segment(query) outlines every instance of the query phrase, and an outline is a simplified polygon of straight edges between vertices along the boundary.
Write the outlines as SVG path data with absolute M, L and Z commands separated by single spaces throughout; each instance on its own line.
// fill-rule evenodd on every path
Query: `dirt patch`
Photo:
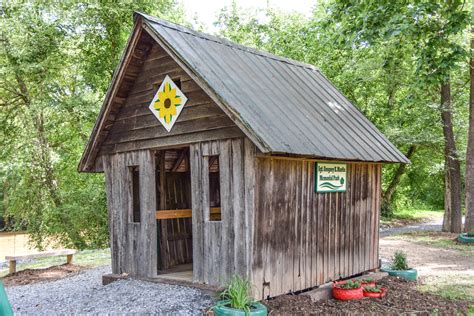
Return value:
M 336 314 L 340 315 L 359 314 L 371 314 L 398 315 L 405 313 L 420 315 L 445 314 L 453 315 L 459 313 L 466 314 L 470 303 L 466 301 L 454 300 L 448 300 L 436 295 L 426 293 L 416 290 L 416 282 L 409 282 L 395 278 L 387 277 L 378 282 L 378 284 L 388 289 L 387 295 L 381 299 L 366 299 L 351 301 L 326 300 L 318 302 L 312 302 L 309 296 L 301 295 L 284 295 L 265 302 L 269 308 L 271 315 L 277 315 L 300 314 L 306 315 L 319 314 Z
M 74 275 L 86 268 L 76 265 L 70 264 L 62 264 L 64 265 L 55 266 L 42 269 L 26 269 L 6 276 L 1 279 L 6 287 L 10 286 L 23 285 L 46 281 L 51 281 Z
M 453 249 L 449 249 L 431 246 L 424 244 L 391 237 L 392 238 L 385 238 L 380 240 L 380 257 L 386 259 L 390 259 L 393 255 L 395 251 L 401 249 L 407 253 L 408 261 L 410 267 L 416 268 L 420 276 L 439 276 L 448 275 L 453 276 L 458 274 L 474 276 L 474 269 L 472 252 L 463 252 Z

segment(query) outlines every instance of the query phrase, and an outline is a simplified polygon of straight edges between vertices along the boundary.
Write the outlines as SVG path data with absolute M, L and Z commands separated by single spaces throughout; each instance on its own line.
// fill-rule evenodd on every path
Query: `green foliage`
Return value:
M 244 311 L 248 314 L 250 313 L 250 309 L 254 301 L 251 295 L 251 282 L 237 275 L 231 279 L 226 288 L 220 295 L 221 299 L 229 302 L 229 303 L 232 308 L 239 309 Z
M 407 261 L 407 255 L 404 251 L 398 250 L 394 253 L 394 255 L 392 259 L 391 269 L 396 270 L 407 270 L 409 269 Z
M 113 71 L 122 51 L 133 24 L 132 15 L 134 9 L 173 19 L 183 16 L 173 0 L 150 1 L 126 1 L 118 2 L 50 2 L 38 1 L 6 2 L 0 3 L 0 121 L 0 140 L 2 147 L 0 154 L 0 182 L 2 186 L 0 197 L 0 210 L 5 218 L 7 229 L 26 229 L 31 234 L 34 245 L 40 248 L 49 243 L 59 243 L 64 247 L 87 248 L 102 248 L 108 245 L 108 227 L 103 174 L 78 174 L 77 166 L 85 144 L 95 121 Z
M 350 280 L 348 281 L 343 283 L 337 284 L 336 283 L 336 287 L 343 289 L 356 289 L 361 287 L 361 283 L 359 281 L 355 280 Z
M 48 2 L 39 1 L 0 2 L 0 140 L 2 147 L 0 154 L 0 212 L 4 217 L 8 229 L 26 229 L 32 234 L 35 245 L 40 246 L 52 241 L 79 248 L 107 246 L 107 218 L 103 175 L 77 174 L 76 167 L 97 115 L 112 74 L 132 27 L 132 11 L 138 10 L 184 24 L 183 9 L 173 0 L 150 1 Z M 315 65 L 403 152 L 415 143 L 418 148 L 389 205 L 384 205 L 385 212 L 396 215 L 400 210 L 422 208 L 436 209 L 443 208 L 444 164 L 442 127 L 439 121 L 439 91 L 433 87 L 449 73 L 452 88 L 455 132 L 461 160 L 465 151 L 467 128 L 467 78 L 468 66 L 464 59 L 468 35 L 468 6 L 459 1 L 424 1 L 392 2 L 329 0 L 316 6 L 310 19 L 298 14 L 284 14 L 274 10 L 254 11 L 243 10 L 234 5 L 223 9 L 216 24 L 220 34 L 234 41 Z M 384 190 L 396 172 L 397 165 L 384 166 L 383 185 Z
M 374 293 L 381 293 L 381 287 L 379 286 L 365 286 L 364 289 L 364 291 Z

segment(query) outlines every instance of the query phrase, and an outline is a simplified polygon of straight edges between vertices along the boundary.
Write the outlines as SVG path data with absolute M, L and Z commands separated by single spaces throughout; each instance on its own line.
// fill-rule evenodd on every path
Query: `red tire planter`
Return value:
M 344 289 L 337 287 L 338 284 L 342 284 L 346 282 L 334 282 L 333 285 L 333 297 L 338 300 L 348 300 L 361 299 L 364 297 L 363 292 L 363 288 L 361 287 L 354 289 Z
M 381 288 L 381 292 L 378 293 L 374 292 L 363 291 L 363 295 L 364 297 L 375 298 L 381 298 L 385 296 L 386 294 L 386 290 L 385 288 Z

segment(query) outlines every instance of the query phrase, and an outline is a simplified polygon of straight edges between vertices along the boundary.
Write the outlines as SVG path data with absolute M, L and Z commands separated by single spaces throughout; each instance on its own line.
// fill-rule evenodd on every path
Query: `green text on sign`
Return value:
M 315 165 L 315 192 L 321 193 L 328 192 L 346 192 L 347 174 L 347 164 L 343 163 L 329 163 L 317 162 Z

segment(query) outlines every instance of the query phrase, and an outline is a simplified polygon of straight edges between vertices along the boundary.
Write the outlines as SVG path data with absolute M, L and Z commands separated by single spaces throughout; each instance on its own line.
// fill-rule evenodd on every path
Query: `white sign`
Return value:
M 325 163 L 319 162 L 315 164 L 315 192 L 346 192 L 347 176 L 347 164 L 341 163 Z
M 178 117 L 183 109 L 187 99 L 181 91 L 171 79 L 167 74 L 164 80 L 156 93 L 149 106 L 149 108 L 156 117 L 169 133 L 172 128 Z

